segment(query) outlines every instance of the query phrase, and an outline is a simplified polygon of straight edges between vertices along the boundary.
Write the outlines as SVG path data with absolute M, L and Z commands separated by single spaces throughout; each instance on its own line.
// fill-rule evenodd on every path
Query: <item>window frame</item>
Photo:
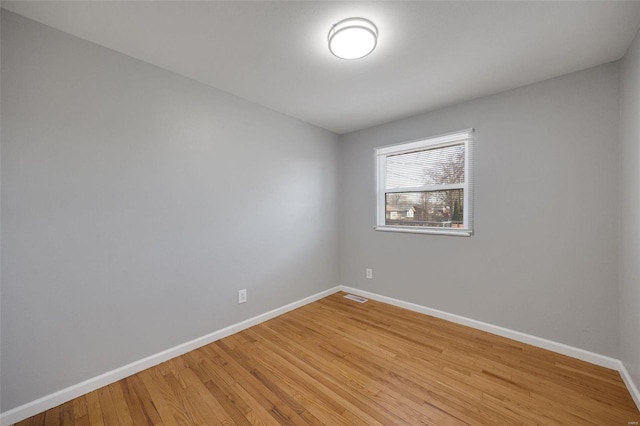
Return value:
M 473 140 L 474 128 L 397 144 L 389 145 L 375 148 L 376 174 L 376 221 L 375 230 L 382 231 L 461 236 L 471 236 L 473 232 Z M 404 188 L 398 188 L 391 190 L 386 190 L 386 160 L 389 156 L 458 145 L 462 143 L 465 149 L 464 182 L 459 184 L 426 185 Z M 386 225 L 386 195 L 394 193 L 442 191 L 450 189 L 463 189 L 463 228 L 427 227 L 422 227 L 395 225 Z

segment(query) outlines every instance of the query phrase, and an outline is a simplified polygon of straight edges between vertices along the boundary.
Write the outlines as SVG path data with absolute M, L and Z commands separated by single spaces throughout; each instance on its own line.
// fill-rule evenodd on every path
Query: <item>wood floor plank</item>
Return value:
M 130 382 L 126 380 L 123 380 L 116 383 L 120 388 L 120 391 L 126 404 L 132 421 L 134 425 L 153 425 L 153 423 L 147 416 L 139 399 L 132 391 Z
M 281 399 L 281 393 L 269 388 L 269 384 L 260 378 L 263 377 L 259 371 L 252 367 L 247 368 L 243 367 L 237 359 L 239 353 L 233 353 L 233 350 L 223 342 L 219 341 L 207 348 L 224 362 L 224 367 L 220 371 L 221 376 L 227 385 L 232 387 L 236 381 L 247 391 L 256 397 L 257 401 L 281 424 L 289 424 L 293 425 L 306 423 L 301 420 L 295 409 L 300 407 L 293 408 Z M 228 342 L 233 344 L 233 339 Z
M 327 353 L 323 354 L 316 347 L 306 348 L 297 335 L 291 335 L 282 329 L 276 318 L 268 328 L 275 332 L 270 336 L 289 351 L 302 360 L 302 365 L 309 365 L 319 373 L 315 377 L 320 380 L 324 380 L 326 387 L 333 387 L 347 400 L 362 412 L 368 413 L 375 418 L 376 423 L 385 424 L 397 424 L 402 422 L 402 416 L 397 413 L 389 412 L 386 408 L 375 401 L 375 393 L 350 378 L 348 373 L 334 365 L 331 360 L 326 358 Z
M 175 425 L 190 424 L 187 414 L 182 408 L 180 403 L 175 396 L 166 382 L 161 372 L 160 368 L 151 368 L 140 373 L 140 377 L 145 386 L 148 391 L 153 403 L 157 410 L 164 424 L 169 425 Z
M 60 424 L 66 426 L 75 426 L 74 404 L 73 400 L 60 405 Z
M 286 346 L 283 342 L 277 341 L 275 337 L 270 338 L 266 328 L 259 334 L 255 335 L 260 348 L 273 359 L 278 360 L 277 364 L 286 366 L 286 371 L 291 372 L 291 377 L 295 380 L 306 380 L 314 389 L 313 397 L 318 400 L 328 405 L 332 405 L 334 400 L 339 404 L 337 408 L 333 408 L 340 412 L 341 416 L 345 417 L 345 413 L 351 412 L 350 418 L 357 418 L 362 422 L 369 425 L 383 424 L 354 404 L 355 400 L 351 394 L 339 388 L 337 383 L 333 378 L 319 370 L 314 368 L 311 364 L 306 362 L 284 349 Z M 253 331 L 247 330 L 248 334 Z
M 380 377 L 380 380 L 384 382 L 385 386 L 396 386 L 388 381 L 390 380 L 402 387 L 402 390 L 407 397 L 414 398 L 414 402 L 430 404 L 437 410 L 439 405 L 433 403 L 436 401 L 423 401 L 424 396 L 428 396 L 420 386 L 411 382 L 410 377 L 414 376 L 416 370 L 404 373 L 406 378 L 398 374 L 398 363 L 394 362 L 391 369 L 376 363 L 372 363 L 367 351 L 376 349 L 375 345 L 360 341 L 361 346 L 357 343 L 354 345 L 350 344 L 358 342 L 358 338 L 346 333 L 344 336 L 345 340 L 339 344 L 342 346 L 348 347 L 351 354 L 346 356 L 346 358 L 355 358 L 355 363 L 353 368 L 360 369 L 365 366 L 368 367 L 364 374 L 370 374 L 377 375 L 378 372 L 384 372 L 387 377 Z M 339 340 L 334 334 L 334 342 Z
M 141 372 L 18 423 L 18 425 L 148 425 L 153 426 L 194 425 L 381 425 L 402 424 L 453 425 L 535 425 L 542 424 L 575 425 L 625 425 L 640 421 L 640 414 L 618 372 L 478 330 L 374 301 L 361 304 L 344 299 L 342 292 L 330 296 Z
M 181 374 L 184 380 L 189 384 L 187 388 L 188 392 L 194 392 L 199 396 L 205 407 L 198 405 L 198 410 L 205 415 L 207 420 L 215 422 L 217 424 L 236 424 L 231 417 L 210 391 L 206 388 L 205 383 L 210 379 L 201 380 L 200 376 L 196 372 L 201 371 L 196 360 L 189 368 L 182 371 Z M 185 355 L 185 358 L 191 359 L 200 352 L 193 351 Z M 211 413 L 207 417 L 206 413 Z
M 251 347 L 239 345 L 234 351 L 224 345 L 224 342 L 220 342 L 220 347 L 224 352 L 224 357 L 228 357 L 228 363 L 236 362 L 240 368 L 250 372 L 266 391 L 276 396 L 280 402 L 281 406 L 287 406 L 286 410 L 291 418 L 293 423 L 308 424 L 322 424 L 319 420 L 302 405 L 299 402 L 293 395 L 290 388 L 286 382 L 278 381 L 276 376 L 269 374 L 269 369 L 256 358 L 256 351 L 250 348 L 255 346 L 255 342 L 251 342 Z M 304 422 L 299 422 L 298 417 L 304 418 Z M 233 342 L 235 336 L 231 336 L 230 342 Z
M 88 417 L 88 411 L 86 397 L 84 395 L 72 400 L 73 406 L 73 410 L 74 416 L 76 420 L 83 418 Z
M 99 401 L 102 411 L 102 415 L 105 426 L 114 426 L 119 425 L 118 412 L 116 406 L 113 402 L 110 391 L 108 386 L 97 390 L 98 397 Z
M 26 423 L 30 425 L 37 426 L 44 424 L 45 420 L 46 412 L 44 412 L 22 422 L 20 423 Z
M 87 403 L 87 408 L 89 420 L 91 425 L 104 426 L 103 416 L 99 398 L 97 391 L 93 391 L 85 395 Z
M 276 355 L 265 350 L 265 348 L 257 343 L 252 344 L 251 356 L 265 371 L 272 379 L 276 385 L 290 393 L 295 400 L 297 404 L 303 407 L 323 424 L 345 424 L 345 420 L 341 415 L 345 410 L 344 406 L 336 401 L 331 394 L 326 393 L 322 395 L 316 392 L 314 386 L 306 380 L 305 375 L 300 372 L 296 372 L 295 377 L 289 373 L 297 370 L 297 368 L 286 361 L 281 359 L 279 361 L 280 368 L 273 365 L 273 360 Z
M 44 425 L 47 426 L 55 426 L 60 425 L 60 406 L 52 408 L 45 413 Z
M 88 414 L 86 414 L 86 415 L 78 417 L 75 420 L 75 425 L 78 426 L 89 426 L 91 425 Z

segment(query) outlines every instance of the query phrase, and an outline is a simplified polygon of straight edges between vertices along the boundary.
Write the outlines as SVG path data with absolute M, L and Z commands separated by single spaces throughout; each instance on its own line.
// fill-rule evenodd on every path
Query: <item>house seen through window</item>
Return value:
M 472 228 L 472 129 L 460 132 L 376 149 L 378 181 L 378 208 L 376 229 L 380 230 L 458 235 L 471 235 Z

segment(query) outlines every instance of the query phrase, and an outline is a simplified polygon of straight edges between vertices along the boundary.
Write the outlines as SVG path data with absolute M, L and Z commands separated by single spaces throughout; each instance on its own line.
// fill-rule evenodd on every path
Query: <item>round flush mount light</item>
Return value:
M 362 18 L 349 18 L 336 23 L 330 30 L 328 36 L 329 49 L 333 55 L 339 58 L 351 60 L 364 57 L 371 53 L 375 48 L 377 43 L 378 31 L 376 26 L 369 20 Z

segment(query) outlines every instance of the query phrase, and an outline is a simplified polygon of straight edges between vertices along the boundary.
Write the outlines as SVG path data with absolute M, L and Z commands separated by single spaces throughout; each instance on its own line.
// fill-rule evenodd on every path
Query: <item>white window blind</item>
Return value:
M 473 129 L 450 134 L 376 149 L 378 181 L 377 230 L 429 233 L 455 235 L 472 235 L 472 193 L 473 189 L 472 170 L 472 141 Z

